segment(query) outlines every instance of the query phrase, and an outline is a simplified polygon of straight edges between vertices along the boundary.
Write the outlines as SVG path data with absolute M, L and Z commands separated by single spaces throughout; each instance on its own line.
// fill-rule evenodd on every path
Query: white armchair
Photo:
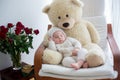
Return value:
M 102 47 L 105 52 L 106 58 L 106 63 L 104 65 L 97 67 L 93 68 L 81 69 L 76 71 L 70 68 L 68 68 L 58 65 L 56 65 L 42 64 L 42 55 L 45 48 L 45 46 L 43 46 L 43 44 L 40 45 L 35 54 L 34 60 L 35 76 L 36 80 L 64 80 L 66 79 L 71 80 L 69 79 L 76 80 L 87 80 L 96 79 L 103 80 L 101 79 L 112 80 L 120 80 L 120 75 L 117 74 L 120 72 L 120 52 L 114 39 L 112 32 L 112 28 L 111 24 L 107 24 L 104 15 L 104 0 L 81 0 L 84 2 L 85 6 L 83 9 L 83 15 L 84 19 L 88 20 L 93 23 L 99 32 L 100 33 L 101 41 L 99 45 Z M 50 24 L 49 27 L 51 26 Z

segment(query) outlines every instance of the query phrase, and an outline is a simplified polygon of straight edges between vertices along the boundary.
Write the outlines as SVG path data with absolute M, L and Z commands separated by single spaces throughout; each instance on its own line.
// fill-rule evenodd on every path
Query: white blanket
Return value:
M 69 68 L 59 65 L 58 65 L 42 64 L 42 68 L 39 72 L 39 75 L 42 76 L 47 76 L 59 78 L 72 79 L 94 79 L 109 78 L 116 78 L 118 73 L 115 71 L 114 72 L 113 65 L 113 58 L 112 54 L 109 49 L 110 49 L 108 45 L 108 47 L 105 51 L 105 54 L 107 59 L 105 64 L 101 66 L 93 68 L 82 68 L 78 70 L 74 70 L 73 68 Z

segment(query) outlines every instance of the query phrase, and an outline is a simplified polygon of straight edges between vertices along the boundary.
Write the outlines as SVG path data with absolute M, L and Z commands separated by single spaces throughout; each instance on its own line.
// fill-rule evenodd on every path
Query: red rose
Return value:
M 2 39 L 6 39 L 6 34 L 1 32 L 0 33 L 0 38 Z
M 32 28 L 25 27 L 27 28 L 24 29 L 26 34 L 32 34 Z
M 9 28 L 13 27 L 14 25 L 12 23 L 8 23 L 7 26 Z
M 8 32 L 8 28 L 5 28 L 5 26 L 0 26 L 0 30 L 1 32 L 6 34 Z
M 21 22 L 17 22 L 16 26 L 16 30 L 18 28 L 22 30 L 23 28 L 24 30 L 24 26 Z
M 39 30 L 37 29 L 38 30 L 34 30 L 34 32 L 36 35 L 39 34 Z
M 0 38 L 5 39 L 6 37 L 7 31 L 8 33 L 8 28 L 5 28 L 5 26 L 0 26 Z
M 21 29 L 19 28 L 18 27 L 15 31 L 15 34 L 18 35 L 21 33 Z

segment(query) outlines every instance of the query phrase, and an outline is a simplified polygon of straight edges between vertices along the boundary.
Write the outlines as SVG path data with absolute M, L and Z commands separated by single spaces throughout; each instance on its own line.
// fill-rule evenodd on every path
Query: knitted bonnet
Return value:
M 49 37 L 53 37 L 53 34 L 57 31 L 61 31 L 66 37 L 66 35 L 62 29 L 55 27 L 53 27 L 49 29 L 48 32 L 47 32 Z

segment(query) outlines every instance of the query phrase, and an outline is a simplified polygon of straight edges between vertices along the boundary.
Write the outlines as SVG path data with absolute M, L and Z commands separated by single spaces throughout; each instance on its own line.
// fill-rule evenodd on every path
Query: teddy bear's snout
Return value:
M 63 23 L 63 27 L 68 27 L 69 25 L 69 23 Z

